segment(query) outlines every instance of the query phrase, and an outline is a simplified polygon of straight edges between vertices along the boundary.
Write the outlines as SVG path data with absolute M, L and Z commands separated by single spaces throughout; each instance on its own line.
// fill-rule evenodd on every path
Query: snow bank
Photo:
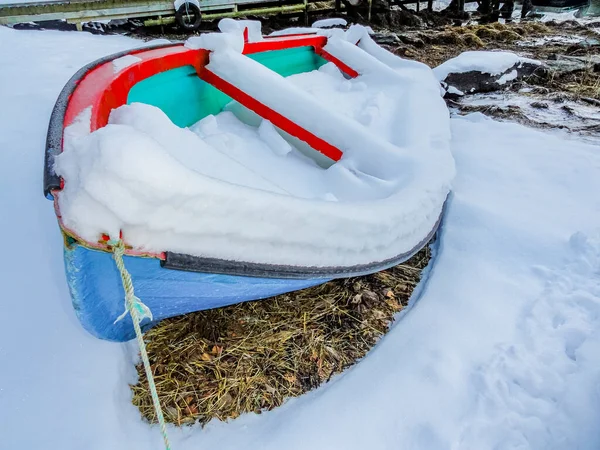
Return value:
M 196 6 L 200 9 L 200 5 L 199 0 L 175 0 L 173 3 L 173 5 L 176 12 L 180 7 L 186 3 L 190 3 Z
M 517 70 L 513 70 L 503 75 L 496 81 L 497 84 L 502 85 L 506 84 L 508 82 L 513 80 L 517 78 L 518 74 Z
M 248 30 L 248 42 L 257 42 L 263 40 L 261 25 L 261 21 L 251 20 L 235 20 L 230 18 L 226 18 L 219 21 L 218 28 L 224 33 L 243 34 L 246 29 Z
M 293 28 L 288 28 L 280 30 L 275 31 L 269 34 L 269 36 L 275 36 L 273 37 L 282 36 L 286 36 L 296 34 L 315 34 L 323 31 L 319 28 L 305 27 L 291 27 Z
M 327 28 L 331 27 L 340 26 L 344 27 L 347 25 L 347 21 L 345 19 L 341 18 L 330 18 L 328 19 L 324 19 L 315 21 L 311 26 L 313 28 Z
M 139 46 L 143 42 L 122 36 L 100 36 L 82 32 L 38 31 L 20 31 L 0 26 L 0 38 L 3 60 L 0 72 L 0 108 L 3 118 L 0 124 L 0 172 L 3 186 L 14 191 L 9 195 L 0 195 L 0 206 L 3 212 L 0 229 L 8 237 L 2 247 L 9 257 L 0 262 L 0 282 L 3 294 L 14 300 L 0 303 L 0 432 L 3 436 L 0 448 L 39 449 L 93 449 L 150 448 L 159 435 L 149 431 L 130 402 L 131 393 L 126 383 L 136 381 L 136 373 L 126 346 L 114 346 L 98 340 L 82 329 L 73 310 L 63 268 L 63 242 L 51 203 L 41 195 L 41 167 L 48 122 L 53 106 L 62 88 L 76 70 L 97 58 Z M 35 70 L 25 70 L 29 57 L 35 60 Z M 125 428 L 129 429 L 136 442 L 128 445 Z M 19 325 L 18 317 L 25 319 Z
M 599 446 L 600 291 L 597 271 L 600 264 L 600 203 L 600 158 L 597 146 L 475 116 L 452 120 L 452 150 L 458 167 L 452 197 L 432 262 L 411 303 L 412 307 L 370 353 L 354 367 L 318 389 L 261 415 L 248 414 L 227 423 L 213 421 L 205 427 L 168 428 L 174 450 L 217 448 L 222 450 L 379 449 L 435 450 L 439 449 L 540 448 L 596 450 Z M 130 400 L 135 374 L 129 346 L 95 339 L 82 329 L 72 309 L 63 267 L 62 240 L 51 203 L 41 196 L 40 166 L 49 116 L 58 94 L 75 69 L 96 58 L 141 44 L 126 37 L 50 31 L 17 31 L 0 26 L 0 42 L 6 43 L 5 64 L 0 72 L 3 119 L 0 125 L 0 174 L 11 195 L 0 195 L 0 208 L 7 220 L 0 220 L 5 256 L 1 261 L 0 350 L 0 370 L 0 430 L 5 448 L 23 449 L 158 450 L 163 445 L 158 428 L 143 422 Z M 24 52 L 36 61 L 36 71 L 30 70 Z
M 128 243 L 139 249 L 154 252 L 171 251 L 201 256 L 266 263 L 314 266 L 345 266 L 383 261 L 409 251 L 424 239 L 437 221 L 455 170 L 449 150 L 449 119 L 434 76 L 426 66 L 392 60 L 389 52 L 384 55 L 395 63 L 394 69 L 343 38 L 331 37 L 325 49 L 361 73 L 356 79 L 346 80 L 335 66 L 286 79 L 240 53 L 240 33 L 236 28 L 230 33 L 201 35 L 185 45 L 211 48 L 209 70 L 345 153 L 340 161 L 324 170 L 305 157 L 292 140 L 286 141 L 269 123 L 263 122 L 256 128 L 244 125 L 228 111 L 205 119 L 190 130 L 176 128 L 159 109 L 142 105 L 128 105 L 113 111 L 108 126 L 89 135 L 67 130 L 64 151 L 56 160 L 56 171 L 66 182 L 59 201 L 63 223 L 85 240 L 96 241 L 102 232 L 116 237 L 122 231 Z
M 468 51 L 460 54 L 460 55 L 445 62 L 432 70 L 439 81 L 443 81 L 450 73 L 460 73 L 476 71 L 493 75 L 499 75 L 523 62 L 535 64 L 542 64 L 538 61 L 521 57 L 511 52 L 495 51 Z

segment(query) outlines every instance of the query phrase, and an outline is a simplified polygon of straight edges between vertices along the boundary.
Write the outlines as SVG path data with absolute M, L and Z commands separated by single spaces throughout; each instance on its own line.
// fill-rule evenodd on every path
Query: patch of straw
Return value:
M 258 413 L 278 407 L 288 398 L 298 396 L 319 386 L 363 357 L 387 331 L 394 317 L 406 304 L 430 258 L 430 251 L 428 246 L 406 263 L 373 275 L 332 281 L 319 286 L 263 300 L 194 313 L 164 321 L 146 333 L 145 337 L 159 395 L 167 420 L 178 425 L 200 422 L 204 424 L 212 419 L 227 420 L 248 412 Z M 139 383 L 132 386 L 133 402 L 149 422 L 156 420 L 143 368 L 138 365 Z

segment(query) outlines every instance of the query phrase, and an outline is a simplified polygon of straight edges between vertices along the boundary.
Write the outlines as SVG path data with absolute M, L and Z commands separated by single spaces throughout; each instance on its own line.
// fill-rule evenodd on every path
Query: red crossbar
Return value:
M 254 112 L 263 118 L 270 121 L 274 125 L 293 136 L 305 142 L 313 148 L 336 162 L 341 158 L 343 154 L 341 150 L 315 135 L 286 117 L 277 112 L 223 79 L 210 70 L 203 66 L 198 73 L 201 79 L 214 86 L 219 90 Z

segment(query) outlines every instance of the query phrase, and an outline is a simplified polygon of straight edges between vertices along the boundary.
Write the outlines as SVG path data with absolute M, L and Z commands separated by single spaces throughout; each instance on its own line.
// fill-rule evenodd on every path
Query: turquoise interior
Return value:
M 186 127 L 211 114 L 218 114 L 232 99 L 198 77 L 195 70 L 192 66 L 184 66 L 160 73 L 138 83 L 131 88 L 128 97 L 128 103 L 139 102 L 156 106 L 166 113 L 175 124 L 181 127 Z M 313 71 L 327 62 L 313 51 L 313 47 L 299 47 L 288 49 L 271 51 L 247 55 L 252 59 L 285 77 L 290 75 Z

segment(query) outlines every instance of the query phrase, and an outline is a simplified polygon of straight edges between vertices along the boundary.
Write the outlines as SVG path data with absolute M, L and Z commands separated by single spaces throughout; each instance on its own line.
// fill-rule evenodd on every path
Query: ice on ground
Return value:
M 580 101 L 567 100 L 546 95 L 542 96 L 531 92 L 531 88 L 523 88 L 517 93 L 507 91 L 478 94 L 474 94 L 460 99 L 460 105 L 464 105 L 468 108 L 473 107 L 482 108 L 498 108 L 509 113 L 518 111 L 519 116 L 526 118 L 531 124 L 546 128 L 555 128 L 552 132 L 566 138 L 575 137 L 579 140 L 596 144 L 600 144 L 600 136 L 597 131 L 600 120 L 600 112 L 596 106 L 584 103 Z
M 529 38 L 521 41 L 517 41 L 516 44 L 520 46 L 527 47 L 535 47 L 542 46 L 550 44 L 576 44 L 586 40 L 586 37 L 577 35 L 571 36 L 566 36 L 558 35 L 556 36 L 545 36 Z
M 326 28 L 330 27 L 341 26 L 343 27 L 347 25 L 347 21 L 345 19 L 341 18 L 329 18 L 327 19 L 323 19 L 315 21 L 311 26 L 313 28 Z
M 467 51 L 460 54 L 460 55 L 445 62 L 432 70 L 439 81 L 443 81 L 450 73 L 462 73 L 472 71 L 477 71 L 494 75 L 498 75 L 521 63 L 525 62 L 537 64 L 542 64 L 538 61 L 521 57 L 512 52 L 498 51 Z
M 343 151 L 343 158 L 325 170 L 307 157 L 315 153 L 264 121 L 257 126 L 240 121 L 245 117 L 234 106 L 214 117 L 206 118 L 189 130 L 178 128 L 157 108 L 139 104 L 123 106 L 112 112 L 108 126 L 89 135 L 67 130 L 63 153 L 56 158 L 56 170 L 66 183 L 58 199 L 63 224 L 83 239 L 95 242 L 102 233 L 117 237 L 122 232 L 128 243 L 137 249 L 153 252 L 172 251 L 200 256 L 275 264 L 315 266 L 344 266 L 382 261 L 410 251 L 425 238 L 439 217 L 455 170 L 449 150 L 449 117 L 435 78 L 427 65 L 404 61 L 382 49 L 378 57 L 393 63 L 393 68 L 345 39 L 330 37 L 326 50 L 358 71 L 360 76 L 348 81 L 332 63 L 314 72 L 284 78 L 228 46 L 228 39 L 241 37 L 237 29 L 230 33 L 201 35 L 187 44 L 211 46 L 209 70 L 316 136 Z M 371 41 L 364 29 L 363 45 Z
M 566 21 L 577 21 L 578 19 L 576 16 L 578 10 L 571 10 L 573 11 L 557 12 L 543 11 L 542 13 L 543 15 L 540 20 L 542 22 L 546 22 L 553 21 L 558 23 Z
M 464 96 L 464 92 L 458 89 L 453 86 L 447 86 L 447 87 L 446 91 L 450 94 L 452 94 L 460 96 Z
M 141 59 L 133 55 L 126 55 L 116 59 L 112 61 L 114 73 L 118 73 L 127 67 L 142 61 Z

